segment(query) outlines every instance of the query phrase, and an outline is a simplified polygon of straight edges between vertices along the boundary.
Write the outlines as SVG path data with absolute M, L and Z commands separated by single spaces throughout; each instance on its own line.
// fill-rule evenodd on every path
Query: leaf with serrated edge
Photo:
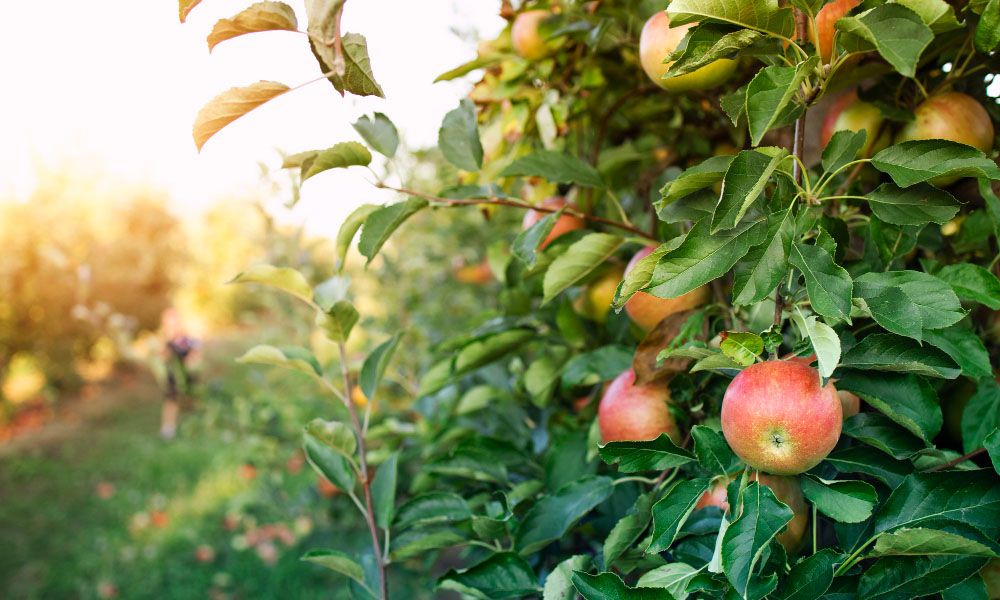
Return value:
M 601 265 L 623 245 L 624 239 L 616 235 L 604 233 L 590 233 L 568 247 L 566 251 L 552 262 L 545 274 L 543 282 L 543 304 L 549 302 L 560 293 L 583 278 L 596 268 Z
M 220 94 L 203 106 L 196 116 L 193 128 L 193 135 L 196 146 L 199 151 L 209 139 L 229 124 L 267 102 L 291 90 L 287 85 L 272 81 L 260 81 L 248 86 L 232 88 Z
M 286 292 L 310 304 L 313 302 L 313 290 L 303 275 L 296 270 L 288 267 L 277 267 L 270 265 L 263 264 L 253 266 L 237 275 L 230 283 L 254 283 L 266 285 Z

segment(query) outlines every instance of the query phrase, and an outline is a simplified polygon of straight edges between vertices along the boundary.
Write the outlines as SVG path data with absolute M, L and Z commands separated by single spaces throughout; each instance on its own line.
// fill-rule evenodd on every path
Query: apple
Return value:
M 662 79 L 672 62 L 663 62 L 678 46 L 694 23 L 671 28 L 669 18 L 666 12 L 658 11 L 645 23 L 640 36 L 640 62 L 645 72 L 654 83 L 667 90 L 672 91 L 703 90 L 717 86 L 729 79 L 736 69 L 737 61 L 730 59 L 718 59 L 692 72 L 667 79 Z
M 572 215 L 563 214 L 556 221 L 554 226 L 549 234 L 539 247 L 544 248 L 557 238 L 571 231 L 585 228 L 585 223 L 583 219 Z M 521 228 L 526 229 L 535 224 L 550 213 L 533 210 L 528 210 L 524 217 Z M 547 208 L 556 209 L 564 207 L 571 208 L 575 208 L 572 204 L 567 202 L 563 197 L 553 197 L 543 201 L 543 206 Z
M 485 259 L 478 263 L 470 265 L 460 265 L 453 269 L 453 275 L 456 280 L 462 283 L 481 285 L 489 283 L 494 278 L 488 261 Z
M 861 157 L 868 157 L 889 145 L 891 138 L 888 128 L 884 125 L 884 118 L 879 108 L 871 103 L 859 100 L 856 91 L 851 91 L 840 96 L 832 103 L 823 120 L 821 128 L 821 140 L 823 147 L 827 145 L 833 134 L 839 131 L 851 131 L 856 132 L 864 129 L 867 133 L 867 140 L 861 151 Z
M 599 276 L 587 285 L 582 295 L 578 297 L 574 305 L 581 314 L 593 321 L 604 324 L 609 309 L 613 301 L 618 286 L 624 275 L 624 268 L 620 265 L 612 265 L 604 270 Z
M 828 64 L 832 61 L 834 49 L 835 23 L 853 9 L 860 4 L 860 0 L 835 0 L 825 5 L 816 13 L 815 22 L 815 27 L 812 31 L 813 41 L 816 46 L 823 64 Z
M 987 565 L 979 572 L 985 584 L 989 600 L 1000 600 L 1000 559 L 993 559 L 986 564 Z
M 845 420 L 860 412 L 860 398 L 851 392 L 844 390 L 838 390 L 837 395 L 841 402 L 843 410 L 843 419 Z M 793 356 L 789 355 L 783 358 L 790 361 L 799 362 L 807 366 L 811 366 L 811 364 L 817 360 L 815 354 L 807 356 Z M 836 384 L 836 379 L 831 378 L 831 383 Z
M 240 466 L 238 471 L 241 478 L 245 480 L 252 480 L 256 478 L 257 474 L 257 468 L 253 464 L 249 463 L 245 463 Z
M 518 55 L 529 60 L 536 60 L 546 57 L 550 51 L 550 45 L 540 36 L 539 27 L 542 21 L 549 17 L 551 13 L 545 10 L 531 10 L 520 13 L 515 19 L 511 29 L 511 40 L 513 48 Z
M 750 481 L 756 481 L 770 488 L 778 500 L 789 506 L 793 512 L 793 517 L 784 530 L 776 537 L 790 554 L 798 549 L 805 535 L 809 519 L 809 512 L 797 478 L 772 475 L 754 472 L 750 476 Z M 728 484 L 734 479 L 722 477 L 716 480 L 710 488 L 699 499 L 695 506 L 695 510 L 711 506 L 719 507 L 724 513 L 728 513 L 729 507 L 727 492 Z
M 977 101 L 968 95 L 958 92 L 949 92 L 928 98 L 914 109 L 914 120 L 908 123 L 898 134 L 896 141 L 901 142 L 916 140 L 941 139 L 953 141 L 974 147 L 985 153 L 992 152 L 994 137 L 994 126 L 985 108 Z M 959 177 L 941 177 L 931 180 L 932 185 L 947 186 L 956 181 Z
M 653 329 L 663 320 L 673 314 L 695 308 L 705 304 L 711 295 L 710 289 L 706 284 L 676 298 L 660 298 L 641 291 L 633 295 L 626 303 L 624 307 L 626 312 L 635 324 L 648 333 Z M 635 254 L 626 267 L 624 274 L 628 274 L 638 261 L 652 253 L 654 247 L 646 247 Z
M 668 406 L 670 399 L 669 390 L 664 382 L 653 382 L 641 385 L 635 385 L 635 374 L 632 369 L 628 369 L 615 378 L 606 389 L 600 401 L 598 409 L 598 421 L 603 442 L 620 441 L 644 441 L 656 439 L 661 433 L 666 433 L 676 442 L 680 441 L 679 430 Z
M 332 498 L 340 493 L 340 489 L 334 484 L 328 481 L 325 477 L 319 476 L 318 479 L 317 488 L 321 496 L 327 499 Z
M 214 562 L 216 554 L 214 549 L 212 546 L 205 544 L 200 544 L 195 551 L 195 557 L 198 562 L 204 564 Z
M 842 429 L 843 407 L 832 383 L 822 386 L 818 371 L 797 361 L 773 360 L 751 365 L 737 375 L 726 390 L 721 408 L 722 431 L 731 448 L 747 465 L 771 474 L 794 475 L 807 471 L 825 458 L 836 445 Z

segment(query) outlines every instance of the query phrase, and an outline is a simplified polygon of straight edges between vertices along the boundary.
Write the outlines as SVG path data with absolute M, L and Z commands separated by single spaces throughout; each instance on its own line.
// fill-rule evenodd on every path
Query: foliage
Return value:
M 317 562 L 348 578 L 355 598 L 387 597 L 386 565 L 420 566 L 446 548 L 462 547 L 463 566 L 445 573 L 438 585 L 476 598 L 544 598 L 762 597 L 986 597 L 975 576 L 999 549 L 1000 481 L 987 455 L 996 456 L 999 399 L 990 361 L 998 351 L 995 326 L 1000 201 L 994 193 L 993 128 L 998 106 L 986 93 L 998 38 L 994 4 L 972 3 L 958 10 L 943 2 L 866 2 L 823 31 L 816 17 L 824 2 L 675 0 L 636 2 L 503 3 L 508 17 L 533 7 L 552 11 L 539 28 L 548 55 L 528 61 L 513 53 L 509 33 L 481 46 L 478 59 L 441 77 L 449 79 L 480 69 L 484 75 L 441 126 L 439 151 L 459 172 L 454 186 L 431 190 L 376 183 L 405 197 L 400 203 L 366 208 L 344 226 L 341 244 L 359 232 L 359 250 L 369 261 L 392 246 L 393 236 L 426 211 L 473 206 L 495 213 L 515 208 L 555 214 L 489 254 L 491 271 L 503 285 L 490 312 L 475 329 L 442 341 L 414 393 L 413 409 L 376 415 L 356 409 L 344 343 L 358 316 L 342 296 L 332 298 L 317 290 L 303 298 L 339 346 L 342 374 L 334 384 L 303 349 L 262 349 L 249 356 L 303 372 L 343 402 L 338 424 L 304 432 L 314 468 L 344 486 L 371 531 L 371 551 L 353 555 L 326 551 Z M 845 421 L 838 445 L 816 467 L 790 481 L 760 476 L 734 455 L 719 427 L 720 404 L 732 377 L 751 364 L 788 355 L 816 356 L 819 377 L 861 397 L 865 410 Z M 594 397 L 631 362 L 645 381 L 670 388 L 670 411 L 685 436 L 601 445 Z M 665 8 L 674 25 L 693 23 L 665 76 L 695 76 L 710 58 L 739 58 L 737 74 L 720 88 L 669 94 L 650 84 L 639 65 L 637 33 L 648 16 Z M 643 246 L 658 246 L 618 286 L 616 308 L 640 291 L 666 300 L 711 286 L 713 299 L 643 333 L 620 312 L 581 316 L 577 308 L 600 274 Z M 344 2 L 310 3 L 308 32 L 322 72 L 340 92 L 381 95 L 360 36 L 339 35 Z M 896 144 L 866 145 L 908 121 L 925 98 L 960 90 L 985 107 L 985 122 L 955 123 L 924 140 L 908 127 Z M 853 87 L 883 115 L 875 130 L 840 131 L 818 145 L 809 126 L 826 98 Z M 395 128 L 381 127 L 375 144 L 368 119 L 357 127 L 373 151 L 396 154 Z M 324 168 L 351 168 L 371 159 L 338 144 Z M 729 481 L 726 512 L 696 506 L 704 494 Z M 382 346 L 361 371 L 381 374 L 390 358 Z M 567 216 L 585 222 L 551 241 L 554 223 Z M 833 36 L 834 54 L 826 63 L 815 50 L 823 35 Z M 553 194 L 570 198 L 568 206 L 540 205 Z M 313 161 L 288 163 L 313 177 Z M 788 497 L 788 484 L 805 494 L 799 502 Z M 364 389 L 379 392 L 377 376 Z

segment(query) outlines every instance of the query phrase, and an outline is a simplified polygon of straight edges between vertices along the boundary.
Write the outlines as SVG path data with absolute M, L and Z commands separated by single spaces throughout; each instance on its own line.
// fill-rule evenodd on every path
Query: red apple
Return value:
M 867 139 L 865 145 L 861 150 L 861 156 L 868 157 L 889 145 L 891 138 L 888 128 L 884 124 L 884 119 L 879 108 L 873 104 L 859 100 L 856 91 L 851 91 L 840 96 L 832 103 L 824 118 L 821 128 L 821 140 L 823 147 L 827 145 L 833 134 L 839 131 L 851 131 L 856 132 L 864 129 L 867 133 Z
M 860 0 L 834 0 L 821 8 L 817 13 L 815 19 L 815 28 L 813 32 L 813 39 L 823 63 L 828 65 L 833 57 L 834 47 L 835 23 L 855 7 L 860 4 Z
M 908 123 L 897 135 L 897 142 L 916 140 L 941 139 L 948 140 L 972 146 L 986 153 L 992 152 L 994 137 L 994 127 L 990 117 L 985 108 L 978 101 L 967 95 L 955 91 L 929 97 L 914 109 L 914 120 Z M 947 186 L 956 181 L 959 177 L 937 177 L 930 182 L 937 186 Z
M 204 564 L 214 562 L 216 554 L 214 549 L 212 546 L 205 544 L 200 544 L 195 551 L 195 557 L 198 562 Z
M 770 488 L 777 499 L 790 507 L 793 512 L 793 517 L 784 530 L 777 536 L 777 540 L 790 552 L 796 551 L 804 538 L 809 519 L 809 512 L 799 482 L 793 477 L 786 477 L 754 472 L 750 476 L 750 481 L 756 481 Z M 729 507 L 727 492 L 727 487 L 733 478 L 719 478 L 713 484 L 699 499 L 695 506 L 695 510 L 711 506 L 719 507 L 724 513 L 728 513 Z
M 543 58 L 550 52 L 550 48 L 546 40 L 542 38 L 539 32 L 539 25 L 552 14 L 545 10 L 530 10 L 519 14 L 515 19 L 511 31 L 511 42 L 516 53 L 525 59 L 536 60 Z
M 640 61 L 644 70 L 651 80 L 662 88 L 672 91 L 703 90 L 720 85 L 730 78 L 736 67 L 736 61 L 731 59 L 718 59 L 692 72 L 667 79 L 662 78 L 672 63 L 664 61 L 678 46 L 694 23 L 687 24 L 672 28 L 666 11 L 658 11 L 645 23 L 640 36 Z
M 702 306 L 707 302 L 711 294 L 709 286 L 704 285 L 676 298 L 660 298 L 645 292 L 637 292 L 626 303 L 624 307 L 627 314 L 640 328 L 647 332 L 652 330 L 663 320 L 673 314 Z M 625 270 L 625 275 L 643 258 L 649 255 L 655 248 L 647 247 L 638 252 L 630 261 Z
M 643 441 L 656 439 L 661 433 L 666 433 L 676 442 L 680 441 L 679 430 L 668 406 L 670 399 L 669 390 L 664 382 L 655 382 L 635 386 L 635 374 L 632 369 L 628 369 L 613 380 L 601 398 L 598 410 L 598 420 L 603 442 L 618 441 Z
M 792 475 L 807 471 L 825 458 L 836 445 L 842 429 L 843 408 L 832 382 L 821 388 L 819 371 L 795 361 L 773 360 L 750 365 L 735 377 L 725 392 L 721 413 L 723 434 L 734 451 L 747 465 L 771 474 Z
M 577 310 L 589 319 L 598 323 L 604 323 L 613 300 L 618 286 L 624 276 L 624 269 L 619 263 L 608 267 L 595 279 L 588 284 L 584 291 L 574 304 Z
M 334 484 L 328 481 L 325 477 L 319 476 L 318 479 L 317 488 L 321 496 L 328 499 L 332 498 L 340 493 L 340 489 Z
M 548 245 L 555 239 L 571 231 L 585 228 L 585 224 L 584 220 L 578 217 L 565 213 L 557 219 L 553 228 L 549 234 L 539 247 L 544 248 Z M 529 228 L 550 213 L 533 210 L 528 210 L 524 217 L 522 224 L 523 229 Z M 556 209 L 564 207 L 571 208 L 576 208 L 561 197 L 553 197 L 543 201 L 543 206 L 547 208 Z
M 454 278 L 459 282 L 468 284 L 483 285 L 492 281 L 493 277 L 492 271 L 487 260 L 483 259 L 481 262 L 470 265 L 461 264 L 453 269 Z
M 837 395 L 841 402 L 843 411 L 843 419 L 845 420 L 854 415 L 860 413 L 860 399 L 857 395 L 845 390 L 838 390 Z M 809 366 L 817 360 L 815 354 L 807 356 L 794 356 L 788 355 L 783 358 L 786 360 L 797 362 Z M 830 378 L 831 383 L 836 384 L 836 379 Z

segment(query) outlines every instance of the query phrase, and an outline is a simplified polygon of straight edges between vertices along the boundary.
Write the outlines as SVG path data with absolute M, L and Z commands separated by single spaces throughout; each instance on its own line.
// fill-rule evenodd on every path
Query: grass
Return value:
M 297 473 L 287 462 L 297 453 L 299 428 L 311 417 L 321 415 L 324 400 L 313 397 L 307 385 L 290 375 L 234 365 L 209 384 L 196 413 L 185 416 L 179 438 L 167 443 L 158 438 L 159 390 L 148 380 L 125 389 L 111 388 L 103 393 L 115 395 L 109 409 L 88 418 L 54 439 L 42 436 L 0 456 L 0 598 L 32 599 L 117 597 L 130 599 L 247 598 L 347 598 L 345 579 L 298 559 L 309 548 L 334 546 L 353 555 L 366 546 L 366 534 L 346 497 L 322 498 L 316 489 L 316 477 L 306 464 Z M 429 597 L 413 582 L 399 582 L 410 598 Z M 199 561 L 195 554 L 201 548 L 212 560 Z

